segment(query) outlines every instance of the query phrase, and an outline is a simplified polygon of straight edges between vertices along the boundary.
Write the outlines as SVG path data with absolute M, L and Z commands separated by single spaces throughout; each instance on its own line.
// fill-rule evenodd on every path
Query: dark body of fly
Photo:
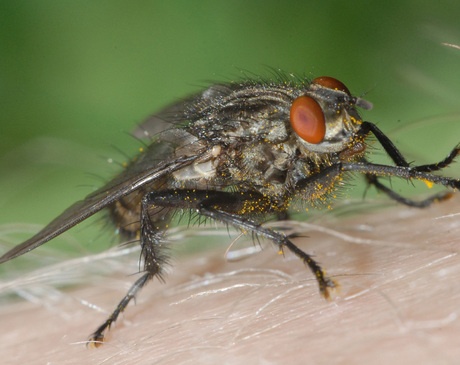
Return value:
M 323 200 L 341 184 L 345 172 L 358 172 L 364 174 L 368 182 L 400 203 L 418 207 L 428 206 L 432 201 L 445 199 L 450 193 L 437 195 L 420 202 L 409 200 L 392 191 L 379 181 L 379 176 L 396 176 L 407 180 L 416 179 L 439 184 L 456 189 L 460 188 L 460 181 L 432 174 L 450 164 L 460 151 L 457 146 L 442 162 L 420 166 L 410 166 L 395 146 L 374 124 L 362 121 L 355 107 L 371 109 L 370 103 L 352 96 L 346 86 L 339 81 L 329 77 L 319 77 L 310 82 L 302 80 L 292 81 L 282 77 L 276 81 L 255 81 L 211 86 L 206 90 L 166 109 L 138 127 L 137 135 L 150 135 L 157 122 L 172 122 L 163 132 L 155 134 L 152 144 L 128 166 L 125 171 L 101 189 L 71 206 L 35 236 L 0 257 L 1 263 L 28 252 L 55 237 L 103 208 L 108 208 L 120 232 L 129 237 L 140 239 L 145 272 L 135 283 L 110 316 L 90 337 L 90 345 L 98 347 L 102 342 L 106 331 L 142 287 L 152 278 L 161 276 L 166 260 L 164 235 L 174 210 L 189 210 L 203 217 L 215 220 L 272 240 L 281 250 L 288 249 L 301 259 L 315 275 L 322 295 L 328 299 L 337 285 L 308 254 L 299 249 L 288 236 L 265 227 L 262 223 L 272 217 L 285 217 L 294 200 L 308 201 Z M 396 165 L 373 165 L 365 159 L 365 138 L 372 132 Z

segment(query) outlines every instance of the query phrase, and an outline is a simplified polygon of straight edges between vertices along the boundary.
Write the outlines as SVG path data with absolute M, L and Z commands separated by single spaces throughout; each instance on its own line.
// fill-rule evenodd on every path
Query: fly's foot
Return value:
M 104 335 L 101 333 L 95 332 L 95 333 L 91 335 L 91 336 L 88 340 L 87 344 L 87 348 L 94 349 L 94 348 L 98 348 L 102 346 L 104 342 Z
M 324 276 L 324 272 L 321 272 L 321 274 L 318 278 L 319 287 L 321 295 L 328 301 L 331 302 L 335 300 L 340 293 L 340 291 L 341 287 L 339 283 L 329 278 Z

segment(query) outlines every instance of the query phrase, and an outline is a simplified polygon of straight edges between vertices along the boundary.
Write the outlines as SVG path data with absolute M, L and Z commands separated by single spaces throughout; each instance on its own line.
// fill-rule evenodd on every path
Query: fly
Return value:
M 413 207 L 424 207 L 450 196 L 450 192 L 435 195 L 422 201 L 413 201 L 402 196 L 381 183 L 380 177 L 398 177 L 408 181 L 415 179 L 456 189 L 460 188 L 460 180 L 432 174 L 449 166 L 460 152 L 460 144 L 443 160 L 434 164 L 411 166 L 387 136 L 374 124 L 361 119 L 356 108 L 371 109 L 373 104 L 353 96 L 343 83 L 331 77 L 319 77 L 311 81 L 280 76 L 274 81 L 259 80 L 213 85 L 204 91 L 169 107 L 139 126 L 137 134 L 143 131 L 149 136 L 159 122 L 171 123 L 165 130 L 155 135 L 151 144 L 119 175 L 103 187 L 70 207 L 34 236 L 3 255 L 0 259 L 2 263 L 24 254 L 44 244 L 102 209 L 107 208 L 119 230 L 127 238 L 139 240 L 143 262 L 143 275 L 136 281 L 105 322 L 91 335 L 88 344 L 98 348 L 103 342 L 105 333 L 145 284 L 155 277 L 161 278 L 166 261 L 164 236 L 172 214 L 177 210 L 188 210 L 197 214 L 271 240 L 281 252 L 287 249 L 296 255 L 311 271 L 317 280 L 321 295 L 329 300 L 339 285 L 327 275 L 311 256 L 297 247 L 291 237 L 262 225 L 269 218 L 287 218 L 289 209 L 297 199 L 307 202 L 318 200 L 325 201 L 341 185 L 347 173 L 362 173 L 368 183 L 398 202 Z M 374 135 L 394 163 L 390 165 L 372 164 L 366 157 L 366 139 L 370 134 Z

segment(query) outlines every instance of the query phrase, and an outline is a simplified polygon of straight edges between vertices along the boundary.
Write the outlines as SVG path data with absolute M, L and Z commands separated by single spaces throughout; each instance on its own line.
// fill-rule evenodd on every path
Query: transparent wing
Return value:
M 28 252 L 38 247 L 59 235 L 107 206 L 145 185 L 155 180 L 191 164 L 195 160 L 200 157 L 200 153 L 193 156 L 179 157 L 171 161 L 164 160 L 165 155 L 171 157 L 171 146 L 163 143 L 153 144 L 150 146 L 148 151 L 139 160 L 139 162 L 132 164 L 129 168 L 103 187 L 95 192 L 89 195 L 83 200 L 77 202 L 71 206 L 35 235 L 6 253 L 0 259 L 0 264 Z
M 141 139 L 148 138 L 152 138 L 161 132 L 169 128 L 174 127 L 175 124 L 189 120 L 190 114 L 193 114 L 198 105 L 209 105 L 215 102 L 231 93 L 232 89 L 231 85 L 214 84 L 205 90 L 168 106 L 156 114 L 149 117 L 135 128 L 131 133 L 135 137 Z

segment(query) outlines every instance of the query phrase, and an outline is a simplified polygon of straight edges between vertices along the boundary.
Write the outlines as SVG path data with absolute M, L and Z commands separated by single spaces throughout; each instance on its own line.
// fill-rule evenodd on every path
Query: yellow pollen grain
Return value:
M 433 181 L 423 180 L 428 187 L 429 188 L 431 189 L 433 187 L 434 183 L 432 182 Z

